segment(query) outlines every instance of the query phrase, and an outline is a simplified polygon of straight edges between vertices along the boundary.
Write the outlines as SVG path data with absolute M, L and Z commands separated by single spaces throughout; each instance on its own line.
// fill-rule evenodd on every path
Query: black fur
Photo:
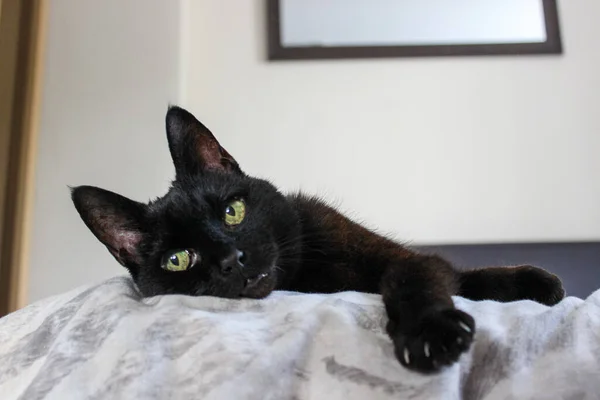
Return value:
M 81 186 L 72 190 L 72 199 L 83 220 L 94 234 L 129 271 L 143 296 L 167 294 L 208 295 L 230 298 L 248 297 L 263 298 L 276 289 L 328 293 L 346 290 L 381 293 L 389 317 L 388 332 L 394 343 L 398 359 L 405 367 L 424 372 L 435 371 L 454 362 L 469 348 L 475 332 L 475 322 L 471 316 L 454 308 L 451 295 L 460 295 L 473 299 L 492 299 L 502 301 L 530 299 L 549 305 L 557 303 L 564 295 L 560 279 L 544 270 L 529 266 L 484 269 L 459 273 L 446 261 L 436 256 L 418 254 L 398 243 L 377 234 L 350 220 L 318 198 L 296 194 L 285 196 L 269 182 L 247 176 L 207 129 L 188 112 L 177 107 L 168 110 L 166 121 L 169 146 L 176 170 L 176 177 L 166 195 L 148 204 L 139 203 L 100 188 Z M 185 248 L 199 255 L 197 264 L 185 271 L 173 272 L 161 268 L 165 255 Z M 242 223 L 234 227 L 224 224 L 224 209 L 232 199 L 243 199 L 248 210 Z M 231 261 L 233 256 L 236 268 L 223 268 L 223 260 Z

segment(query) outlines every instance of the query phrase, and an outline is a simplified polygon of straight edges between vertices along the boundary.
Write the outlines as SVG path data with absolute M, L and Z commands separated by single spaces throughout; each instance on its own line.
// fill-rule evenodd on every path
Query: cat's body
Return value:
M 268 182 L 247 176 L 204 126 L 185 110 L 174 107 L 167 113 L 167 131 L 170 149 L 176 169 L 176 179 L 166 195 L 148 204 L 138 203 L 102 189 L 86 186 L 75 188 L 72 195 L 76 207 L 85 223 L 121 264 L 128 269 L 142 294 L 148 296 L 173 293 L 234 298 L 240 297 L 263 298 L 276 289 L 328 293 L 349 290 L 381 294 L 389 317 L 388 332 L 395 345 L 397 357 L 403 365 L 418 371 L 434 371 L 453 363 L 470 346 L 475 330 L 474 318 L 454 307 L 451 296 L 460 295 L 476 300 L 489 299 L 504 301 L 531 299 L 546 304 L 556 304 L 565 294 L 558 278 L 538 268 L 526 266 L 459 272 L 440 257 L 419 254 L 350 220 L 318 198 L 297 194 L 285 196 Z

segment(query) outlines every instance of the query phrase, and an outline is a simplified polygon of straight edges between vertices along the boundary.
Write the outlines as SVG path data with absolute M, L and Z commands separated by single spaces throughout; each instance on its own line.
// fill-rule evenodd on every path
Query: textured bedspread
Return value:
M 0 399 L 219 399 L 328 399 L 568 399 L 573 400 L 600 399 L 600 290 L 585 300 L 569 298 L 552 308 L 526 301 L 508 304 L 477 302 L 456 298 L 456 305 L 476 317 L 478 330 L 473 348 L 458 364 L 436 375 L 424 376 L 404 370 L 394 358 L 392 346 L 384 331 L 386 318 L 379 296 L 354 293 L 315 295 L 277 292 L 262 301 L 170 296 L 141 299 L 128 278 L 118 277 L 97 286 L 84 288 L 37 303 L 0 320 Z

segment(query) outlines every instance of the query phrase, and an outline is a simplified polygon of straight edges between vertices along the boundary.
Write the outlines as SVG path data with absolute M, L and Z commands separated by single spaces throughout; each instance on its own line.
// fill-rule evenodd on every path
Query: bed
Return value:
M 384 331 L 386 319 L 380 296 L 351 292 L 328 295 L 275 292 L 263 300 L 229 300 L 209 297 L 165 296 L 142 299 L 129 277 L 122 276 L 37 302 L 0 320 L 0 400 L 21 399 L 261 399 L 416 399 L 600 399 L 600 289 L 585 299 L 569 297 L 553 308 L 527 301 L 504 304 L 489 301 L 477 302 L 455 297 L 456 305 L 476 317 L 478 329 L 473 347 L 457 364 L 436 375 L 422 375 L 403 369 L 394 358 L 392 346 Z

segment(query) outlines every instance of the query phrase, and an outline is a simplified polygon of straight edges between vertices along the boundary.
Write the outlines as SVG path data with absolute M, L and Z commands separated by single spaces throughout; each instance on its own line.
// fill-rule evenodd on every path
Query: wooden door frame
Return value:
M 4 199 L 0 217 L 0 317 L 24 306 L 27 301 L 28 266 L 34 193 L 34 179 L 37 137 L 43 69 L 43 52 L 45 48 L 45 26 L 47 7 L 47 0 L 2 0 L 0 14 L 0 60 L 14 63 L 5 75 L 0 77 L 12 87 L 12 93 L 4 93 L 12 98 L 12 103 L 7 110 L 2 110 L 3 116 L 9 119 L 7 126 L 9 138 L 7 177 L 4 189 Z

